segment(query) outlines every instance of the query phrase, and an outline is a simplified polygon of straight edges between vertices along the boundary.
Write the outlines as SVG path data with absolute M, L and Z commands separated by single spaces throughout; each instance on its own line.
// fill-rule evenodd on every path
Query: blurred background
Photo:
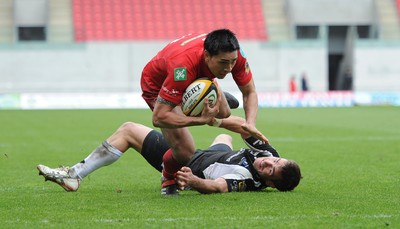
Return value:
M 370 105 L 400 105 L 400 0 L 185 0 L 0 0 L 0 109 L 135 108 L 147 107 L 141 99 L 140 78 L 143 67 L 155 54 L 169 42 L 186 34 L 194 32 L 206 33 L 219 28 L 228 28 L 235 32 L 249 61 L 259 95 L 260 107 L 302 107 Z M 241 97 L 233 80 L 228 77 L 219 81 L 223 89 Z

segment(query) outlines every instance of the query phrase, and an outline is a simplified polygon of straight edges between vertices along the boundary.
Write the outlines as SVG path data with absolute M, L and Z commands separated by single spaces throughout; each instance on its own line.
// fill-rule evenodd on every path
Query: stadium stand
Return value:
M 47 30 L 48 34 L 47 39 L 48 42 L 61 43 L 69 43 L 73 41 L 73 26 L 71 18 L 72 13 L 71 4 L 71 0 L 48 0 L 48 4 L 49 10 Z
M 267 35 L 261 0 L 209 0 L 197 1 L 175 0 L 73 0 L 73 18 L 75 30 L 75 40 L 79 42 L 102 40 L 157 40 L 172 39 L 190 32 L 206 32 L 218 28 L 227 27 L 233 30 L 240 39 L 255 40 L 267 40 Z
M 376 0 L 375 3 L 378 19 L 379 17 L 380 37 L 381 39 L 386 40 L 396 40 L 400 39 L 400 29 L 399 25 L 400 21 L 398 12 L 398 8 L 396 5 L 400 1 L 396 0 L 396 2 L 392 0 L 388 1 L 382 1 Z
M 290 39 L 289 29 L 290 29 L 288 20 L 285 9 L 284 11 L 286 1 L 284 0 L 263 0 L 263 9 L 266 25 L 268 37 L 268 41 L 272 42 L 279 41 L 286 41 Z
M 3 0 L 1 1 L 0 2 L 0 44 L 5 43 L 11 43 L 13 40 L 14 35 L 13 12 L 12 8 L 13 6 L 13 0 Z
M 396 6 L 397 4 L 397 9 L 400 16 L 400 0 L 397 0 L 396 3 L 397 3 Z

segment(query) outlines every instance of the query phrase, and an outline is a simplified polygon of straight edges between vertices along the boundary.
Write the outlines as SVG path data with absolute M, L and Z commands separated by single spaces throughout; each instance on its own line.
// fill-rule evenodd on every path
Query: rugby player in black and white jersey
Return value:
M 249 135 L 247 131 L 242 131 L 248 129 L 241 117 L 232 116 L 227 119 L 221 120 L 214 120 L 214 122 L 218 122 L 218 126 L 240 134 L 249 148 L 243 148 L 239 150 L 233 150 L 231 136 L 222 134 L 216 137 L 214 141 L 207 150 L 197 150 L 192 158 L 185 167 L 178 171 L 176 176 L 178 185 L 182 189 L 188 186 L 202 193 L 213 193 L 237 191 L 254 191 L 261 190 L 267 187 L 276 188 L 281 191 L 291 191 L 299 184 L 301 177 L 301 173 L 298 164 L 294 161 L 281 158 L 279 154 L 270 144 L 262 142 Z M 249 131 L 253 133 L 261 134 L 258 130 Z
M 292 191 L 298 184 L 301 177 L 300 170 L 297 164 L 293 161 L 277 157 L 255 156 L 251 150 L 243 148 L 234 152 L 228 145 L 226 140 L 216 144 L 205 150 L 198 150 L 190 161 L 187 166 L 183 167 L 177 173 L 177 182 L 181 189 L 187 186 L 197 190 L 202 193 L 213 193 L 237 191 L 254 191 L 261 190 L 267 187 L 276 188 L 281 191 Z M 215 139 L 224 138 L 230 138 L 230 135 L 220 135 Z
M 202 193 L 212 193 L 236 191 L 249 191 L 260 190 L 267 187 L 276 188 L 281 191 L 291 191 L 298 185 L 301 178 L 300 169 L 296 162 L 281 158 L 276 150 L 267 143 L 258 142 L 250 135 L 257 135 L 262 134 L 256 129 L 249 130 L 244 119 L 233 115 L 227 119 L 213 120 L 219 124 L 210 123 L 210 125 L 218 126 L 239 133 L 250 148 L 232 152 L 232 137 L 226 134 L 218 135 L 208 150 L 197 150 L 190 162 L 175 174 L 178 187 L 183 188 L 188 186 Z M 40 175 L 44 176 L 46 181 L 49 180 L 60 185 L 67 191 L 77 191 L 83 179 L 97 169 L 111 164 L 119 159 L 128 149 L 132 148 L 138 152 L 156 169 L 161 172 L 164 153 L 169 149 L 169 145 L 160 132 L 138 123 L 128 122 L 122 125 L 107 139 L 84 159 L 71 167 L 61 167 L 53 169 L 41 164 L 37 166 Z

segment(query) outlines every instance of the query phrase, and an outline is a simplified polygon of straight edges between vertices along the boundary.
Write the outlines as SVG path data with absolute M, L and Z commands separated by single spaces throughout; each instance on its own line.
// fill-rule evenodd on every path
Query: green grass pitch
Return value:
M 95 172 L 84 180 L 78 192 L 68 193 L 58 186 L 39 177 L 35 167 L 40 163 L 53 167 L 61 165 L 71 166 L 85 157 L 118 127 L 125 121 L 133 121 L 151 125 L 151 112 L 146 110 L 43 110 L 24 111 L 0 110 L 0 228 L 209 228 L 400 228 L 400 107 L 354 107 L 349 108 L 281 108 L 259 109 L 258 128 L 265 133 L 283 157 L 296 160 L 301 166 L 303 178 L 299 186 L 293 192 L 283 193 L 268 189 L 255 193 L 234 193 L 203 195 L 193 191 L 184 191 L 179 198 L 164 198 L 160 196 L 160 174 L 154 170 L 133 150 L 129 150 L 118 162 Z M 191 128 L 198 148 L 205 148 L 218 133 L 227 132 L 213 127 L 203 126 Z M 233 135 L 235 148 L 245 147 L 238 135 Z M 243 110 L 235 110 L 234 114 L 242 116 Z

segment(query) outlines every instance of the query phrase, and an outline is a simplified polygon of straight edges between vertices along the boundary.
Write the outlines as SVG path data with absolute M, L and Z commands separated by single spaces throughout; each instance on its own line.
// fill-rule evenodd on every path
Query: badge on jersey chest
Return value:
M 175 68 L 174 71 L 174 81 L 183 81 L 187 79 L 187 73 L 186 68 Z

